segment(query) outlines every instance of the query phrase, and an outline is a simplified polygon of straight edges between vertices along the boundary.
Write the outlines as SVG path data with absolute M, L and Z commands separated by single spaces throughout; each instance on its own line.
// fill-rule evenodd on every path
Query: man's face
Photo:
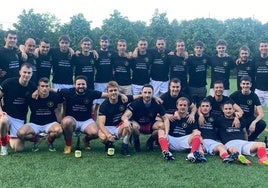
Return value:
M 179 100 L 177 103 L 177 107 L 178 111 L 180 114 L 184 114 L 188 112 L 188 104 L 186 100 Z
M 156 46 L 159 52 L 160 51 L 161 52 L 165 50 L 166 44 L 164 40 L 157 40 L 156 42 Z
M 225 104 L 222 109 L 222 110 L 224 114 L 224 116 L 228 118 L 233 117 L 234 112 L 233 105 L 231 104 Z
M 147 41 L 139 41 L 138 44 L 138 50 L 141 52 L 146 52 L 147 48 L 148 48 L 148 44 Z
M 153 92 L 152 88 L 148 87 L 144 87 L 142 90 L 142 94 L 143 100 L 145 103 L 149 103 L 151 101 L 153 96 Z
M 85 41 L 81 43 L 81 46 L 82 52 L 88 52 L 92 49 L 92 45 L 90 41 Z
M 117 87 L 108 87 L 107 90 L 108 95 L 109 99 L 113 100 L 117 100 L 118 99 L 119 91 Z
M 248 93 L 250 90 L 252 86 L 251 82 L 249 81 L 241 81 L 240 83 L 240 87 L 241 87 L 243 92 Z
M 171 82 L 169 88 L 171 97 L 177 97 L 178 96 L 181 89 L 181 84 L 179 83 Z
M 185 45 L 184 42 L 176 42 L 176 51 L 179 53 L 184 53 L 185 49 Z
M 211 109 L 211 106 L 209 102 L 202 102 L 200 106 L 200 110 L 203 115 L 208 115 Z
M 246 62 L 250 54 L 249 51 L 243 50 L 241 50 L 239 54 L 240 57 L 242 61 Z
M 202 56 L 203 54 L 204 48 L 201 46 L 195 46 L 194 49 L 195 55 L 198 56 Z
M 78 94 L 82 94 L 86 92 L 85 91 L 87 88 L 87 84 L 85 80 L 83 79 L 78 79 L 77 81 L 76 79 L 75 86 L 74 84 L 75 89 Z
M 21 68 L 19 72 L 20 76 L 20 78 L 24 83 L 28 83 L 32 76 L 32 68 L 29 68 L 25 66 L 21 67 Z
M 5 36 L 5 47 L 8 48 L 12 48 L 16 47 L 17 41 L 17 35 L 8 34 L 6 38 Z
M 213 87 L 214 91 L 214 95 L 217 96 L 221 96 L 223 94 L 224 88 L 222 83 L 217 83 L 219 84 L 214 84 L 214 89 Z
M 50 49 L 50 44 L 49 43 L 41 42 L 39 46 L 39 48 L 40 54 L 45 55 L 47 55 Z
M 119 53 L 124 53 L 126 50 L 126 43 L 124 42 L 118 42 L 117 45 L 117 49 Z
M 63 52 L 67 52 L 69 50 L 70 42 L 69 41 L 61 40 L 59 42 L 60 51 Z
M 34 54 L 35 48 L 36 46 L 35 41 L 30 39 L 31 40 L 28 40 L 26 41 L 25 46 L 26 53 L 33 54 Z
M 218 45 L 216 48 L 216 50 L 218 54 L 220 57 L 224 56 L 227 48 L 225 45 Z
M 107 40 L 102 40 L 101 38 L 100 42 L 100 46 L 102 50 L 106 50 L 107 49 L 109 45 L 109 41 Z
M 42 95 L 47 95 L 49 92 L 49 83 L 43 82 L 39 82 L 38 88 L 38 92 Z
M 261 42 L 259 46 L 259 50 L 261 54 L 266 55 L 268 54 L 268 43 L 265 43 Z

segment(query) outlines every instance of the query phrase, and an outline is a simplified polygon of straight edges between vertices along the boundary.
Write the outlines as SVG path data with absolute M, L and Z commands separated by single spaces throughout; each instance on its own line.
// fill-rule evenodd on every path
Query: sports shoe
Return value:
M 48 146 L 48 150 L 51 152 L 55 152 L 56 150 L 53 144 L 54 143 L 49 143 Z
M 206 162 L 207 162 L 207 159 L 203 156 L 205 155 L 202 155 L 199 151 L 195 151 L 193 154 L 196 159 L 196 162 L 201 162 L 199 163 Z
M 134 143 L 134 147 L 136 152 L 141 152 L 140 141 L 139 137 L 140 136 L 136 135 L 134 136 L 133 137 Z
M 33 142 L 32 152 L 36 152 L 39 151 L 39 146 L 40 142 L 39 141 L 37 142 Z
M 8 146 L 7 145 L 5 146 L 1 146 L 1 150 L 0 155 L 3 156 L 8 155 Z
M 239 162 L 245 165 L 250 165 L 251 163 L 252 162 L 247 159 L 246 158 L 244 155 L 240 154 L 239 153 L 237 160 Z
M 239 153 L 237 152 L 236 152 L 229 154 L 225 159 L 224 157 L 223 162 L 226 163 L 231 163 L 235 161 L 237 161 Z
M 83 137 L 84 147 L 85 145 L 85 150 L 90 150 L 91 149 L 89 141 L 88 140 L 87 142 L 85 137 Z
M 266 157 L 268 156 L 264 157 L 258 160 L 258 163 L 264 165 L 268 165 L 268 157 Z
M 71 146 L 67 146 L 67 144 L 64 148 L 64 152 L 62 153 L 66 154 L 70 154 L 71 152 Z
M 121 150 L 121 154 L 127 157 L 131 156 L 129 151 L 128 148 L 126 148 L 122 147 Z
M 186 160 L 191 161 L 189 162 L 195 163 L 196 159 L 193 153 L 189 153 L 186 158 Z
M 163 151 L 162 154 L 164 159 L 168 160 L 169 162 L 171 160 L 175 160 L 175 158 L 171 152 L 167 151 Z
M 149 138 L 146 143 L 146 146 L 147 150 L 152 151 L 153 151 L 153 147 L 154 141 L 152 137 L 149 137 Z

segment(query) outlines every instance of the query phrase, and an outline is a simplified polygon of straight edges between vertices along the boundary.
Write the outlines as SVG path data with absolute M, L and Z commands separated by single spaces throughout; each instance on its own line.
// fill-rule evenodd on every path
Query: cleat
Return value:
M 32 152 L 36 152 L 40 150 L 39 149 L 40 141 L 36 142 L 33 142 Z
M 152 138 L 151 137 L 147 140 L 146 145 L 146 149 L 150 151 L 153 151 L 153 145 L 154 143 Z
M 131 156 L 129 152 L 128 148 L 123 148 L 122 146 L 121 150 L 121 154 L 127 157 Z
M 54 143 L 49 143 L 48 146 L 48 150 L 51 152 L 55 152 L 56 150 L 53 144 Z
M 164 159 L 168 160 L 166 161 L 175 160 L 175 158 L 171 152 L 167 151 L 163 151 L 162 154 Z
M 86 138 L 84 136 L 83 140 L 85 148 L 85 150 L 90 150 L 91 149 L 89 141 L 86 141 Z
M 66 154 L 70 154 L 71 152 L 71 146 L 65 146 L 64 148 L 64 152 L 62 153 Z
M 236 153 L 232 153 L 225 158 L 223 159 L 223 163 L 231 163 L 235 161 L 237 161 L 239 154 L 238 152 L 234 152 Z
M 8 146 L 7 145 L 5 146 L 1 146 L 1 150 L 0 155 L 3 156 L 8 155 Z
M 250 165 L 251 163 L 252 162 L 247 159 L 246 158 L 244 155 L 240 154 L 239 153 L 237 160 L 239 162 L 245 165 Z
M 268 157 L 266 157 L 268 156 L 264 157 L 258 160 L 258 163 L 264 165 L 268 165 Z
M 135 135 L 136 136 L 133 136 L 134 143 L 134 147 L 136 152 L 141 152 L 140 141 L 139 136 Z
M 199 151 L 195 151 L 193 154 L 196 159 L 196 162 L 202 162 L 200 163 L 204 162 L 207 162 L 207 159 L 203 156 L 205 155 L 202 155 Z
M 189 153 L 186 158 L 186 160 L 191 161 L 189 162 L 195 163 L 196 159 L 193 153 Z

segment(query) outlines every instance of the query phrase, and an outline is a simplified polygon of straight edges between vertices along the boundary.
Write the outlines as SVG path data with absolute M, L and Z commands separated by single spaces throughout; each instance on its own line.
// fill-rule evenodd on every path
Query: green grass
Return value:
M 82 151 L 82 158 L 75 158 L 73 152 L 70 156 L 62 154 L 64 142 L 62 137 L 54 142 L 58 152 L 49 152 L 44 141 L 40 146 L 40 150 L 35 153 L 31 153 L 31 143 L 27 142 L 25 151 L 21 153 L 16 153 L 9 149 L 11 155 L 5 156 L 0 156 L 0 187 L 81 187 L 117 187 L 158 187 L 177 187 L 181 188 L 186 187 L 228 187 L 246 187 L 263 188 L 268 186 L 268 178 L 267 180 L 268 167 L 257 164 L 257 157 L 248 157 L 252 162 L 252 166 L 244 166 L 237 163 L 231 164 L 223 164 L 218 156 L 207 156 L 208 162 L 201 164 L 193 164 L 185 160 L 187 153 L 174 153 L 176 160 L 168 162 L 163 159 L 158 148 L 153 152 L 149 152 L 145 151 L 145 143 L 147 136 L 141 135 L 142 149 L 142 153 L 136 153 L 132 150 L 132 157 L 123 157 L 120 153 L 120 143 L 116 142 L 116 155 L 113 157 L 107 157 L 104 151 L 104 146 L 97 140 L 91 141 L 92 151 Z M 268 122 L 268 109 L 264 109 L 266 122 Z M 268 132 L 263 132 L 260 138 L 262 142 L 266 134 L 268 137 Z

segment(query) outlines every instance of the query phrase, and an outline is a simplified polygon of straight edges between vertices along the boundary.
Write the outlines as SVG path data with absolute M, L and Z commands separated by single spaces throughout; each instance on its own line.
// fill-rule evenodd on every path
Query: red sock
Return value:
M 267 156 L 266 152 L 266 148 L 265 147 L 261 147 L 257 149 L 257 155 L 259 159 L 260 159 Z
M 168 146 L 168 142 L 166 138 L 162 137 L 161 136 L 158 140 L 162 151 L 168 151 L 169 150 Z
M 66 145 L 68 146 L 72 146 L 72 138 L 66 138 L 65 141 Z
M 38 142 L 39 138 L 38 135 L 35 135 L 34 137 L 29 140 L 29 141 L 34 142 Z
M 3 137 L 0 137 L 0 142 L 2 146 L 6 146 L 8 143 L 10 139 L 11 138 L 7 135 Z
M 201 136 L 197 135 L 193 137 L 191 145 L 192 147 L 190 152 L 192 153 L 197 150 L 198 150 L 201 142 L 200 137 Z
M 48 143 L 53 143 L 55 139 L 56 138 L 48 137 L 47 139 Z
M 220 157 L 221 159 L 225 159 L 228 155 L 228 154 L 229 153 L 225 152 L 221 154 Z

